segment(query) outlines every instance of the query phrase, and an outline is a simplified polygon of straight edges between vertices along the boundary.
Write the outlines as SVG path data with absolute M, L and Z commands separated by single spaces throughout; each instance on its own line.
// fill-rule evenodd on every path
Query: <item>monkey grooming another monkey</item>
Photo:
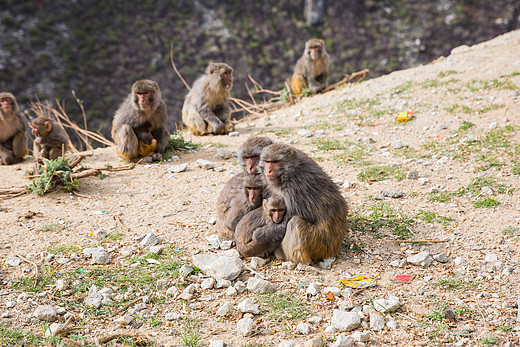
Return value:
M 286 259 L 296 263 L 308 264 L 328 258 L 336 256 L 348 230 L 347 223 L 347 216 L 348 210 L 346 201 L 342 196 L 337 186 L 318 164 L 301 151 L 289 145 L 283 144 L 273 144 L 263 149 L 259 164 L 270 195 L 279 195 L 284 198 L 287 209 L 285 219 L 287 223 L 285 236 L 281 245 Z
M 116 112 L 113 120 L 112 129 L 112 136 L 117 146 L 117 151 L 120 156 L 131 161 L 136 161 L 139 157 L 143 157 L 143 162 L 149 162 L 162 160 L 162 156 L 170 139 L 170 134 L 167 128 L 167 120 L 168 118 L 166 106 L 162 98 L 159 86 L 157 82 L 150 80 L 139 80 L 134 83 L 129 94 Z
M 35 139 L 33 143 L 33 155 L 36 161 L 40 158 L 44 158 L 50 160 L 54 160 L 61 156 L 70 149 L 69 147 L 70 139 L 65 130 L 58 124 L 48 117 L 40 116 L 33 121 L 31 125 L 32 127 L 32 134 L 35 135 Z
M 28 154 L 28 149 L 27 145 L 28 139 L 26 131 L 26 125 L 20 112 L 16 99 L 13 94 L 6 92 L 2 92 L 0 95 L 0 165 L 10 165 L 22 161 L 23 157 Z
M 248 138 L 240 147 L 236 154 L 238 162 L 242 168 L 243 171 L 230 178 L 221 192 L 217 200 L 216 206 L 217 212 L 217 220 L 216 224 L 218 234 L 231 240 L 234 236 L 235 227 L 239 219 L 249 211 L 245 212 L 243 210 L 246 205 L 244 205 L 244 195 L 243 186 L 245 178 L 249 175 L 259 175 L 258 165 L 260 155 L 263 148 L 273 143 L 271 139 L 267 137 L 258 136 Z M 263 182 L 256 181 L 258 186 L 262 186 Z M 226 222 L 226 220 L 237 221 L 235 222 Z
M 200 77 L 195 81 L 191 90 L 186 96 L 182 110 L 182 119 L 185 125 L 190 129 L 193 134 L 197 136 L 211 134 L 217 135 L 226 134 L 234 130 L 234 125 L 230 119 L 231 116 L 229 102 L 230 93 L 233 83 L 233 69 L 228 65 L 224 63 L 210 63 L 207 68 L 205 74 Z
M 235 239 L 237 250 L 245 257 L 250 257 L 255 256 L 262 257 L 266 257 L 274 251 L 280 248 L 281 242 L 285 235 L 285 224 L 282 223 L 286 212 L 286 207 L 283 197 L 275 195 L 263 200 L 263 204 L 262 208 L 258 208 L 246 214 L 236 226 Z
M 320 39 L 311 39 L 306 42 L 304 52 L 297 62 L 291 80 L 291 88 L 296 95 L 300 95 L 303 89 L 310 89 L 312 93 L 318 93 L 327 87 L 328 80 L 329 56 L 326 51 L 324 41 Z

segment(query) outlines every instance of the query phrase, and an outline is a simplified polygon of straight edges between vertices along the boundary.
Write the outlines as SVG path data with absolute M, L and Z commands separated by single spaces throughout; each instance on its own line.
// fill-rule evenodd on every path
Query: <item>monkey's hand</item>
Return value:
M 153 161 L 162 161 L 163 157 L 161 153 L 153 153 L 152 156 Z

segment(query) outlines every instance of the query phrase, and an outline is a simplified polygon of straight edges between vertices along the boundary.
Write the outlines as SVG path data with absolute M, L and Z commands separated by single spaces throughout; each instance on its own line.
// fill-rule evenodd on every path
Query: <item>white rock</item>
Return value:
M 259 314 L 260 312 L 258 305 L 252 303 L 249 299 L 246 299 L 237 305 L 237 308 L 240 312 L 245 313 Z
M 241 318 L 237 323 L 237 332 L 243 336 L 248 336 L 252 334 L 253 330 L 253 326 L 254 322 L 253 319 L 249 318 Z

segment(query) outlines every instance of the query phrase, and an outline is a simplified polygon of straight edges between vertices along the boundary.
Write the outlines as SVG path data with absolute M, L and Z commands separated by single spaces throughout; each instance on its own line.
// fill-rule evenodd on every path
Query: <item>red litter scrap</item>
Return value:
M 409 275 L 395 275 L 397 276 L 393 279 L 396 281 L 402 282 L 406 282 L 406 283 L 410 282 L 410 281 L 413 276 Z

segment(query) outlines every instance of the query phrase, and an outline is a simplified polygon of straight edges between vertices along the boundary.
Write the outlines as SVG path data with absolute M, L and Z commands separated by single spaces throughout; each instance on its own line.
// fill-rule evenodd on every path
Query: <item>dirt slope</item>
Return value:
M 277 346 L 283 339 L 302 343 L 319 336 L 330 345 L 338 332 L 325 332 L 338 301 L 305 297 L 307 283 L 317 282 L 332 286 L 346 275 L 364 274 L 379 284 L 350 298 L 355 305 L 369 304 L 375 298 L 399 297 L 402 305 L 397 314 L 385 314 L 386 321 L 396 320 L 397 330 L 372 331 L 367 345 L 477 345 L 490 341 L 519 343 L 516 301 L 520 294 L 519 288 L 520 166 L 520 31 L 515 31 L 478 45 L 453 49 L 451 55 L 424 66 L 396 72 L 322 95 L 310 97 L 261 119 L 245 120 L 236 125 L 240 136 L 194 137 L 185 132 L 185 138 L 202 145 L 198 151 L 179 153 L 179 162 L 137 166 L 134 170 L 111 173 L 103 180 L 93 177 L 82 179 L 78 196 L 60 191 L 43 196 L 27 195 L 0 201 L 0 252 L 2 259 L 18 254 L 36 263 L 51 267 L 56 272 L 92 266 L 83 258 L 61 266 L 54 261 L 43 263 L 40 252 L 75 246 L 80 250 L 102 243 L 119 260 L 119 247 L 134 246 L 142 254 L 137 241 L 149 232 L 160 236 L 163 243 L 185 251 L 179 260 L 190 264 L 192 252 L 211 252 L 207 237 L 215 233 L 215 226 L 208 222 L 215 214 L 214 204 L 225 183 L 238 169 L 235 159 L 217 159 L 217 151 L 221 146 L 235 150 L 249 136 L 261 133 L 281 142 L 292 143 L 316 159 L 329 175 L 341 185 L 355 222 L 361 217 L 377 219 L 370 211 L 391 208 L 414 220 L 410 227 L 413 239 L 443 241 L 420 244 L 389 242 L 398 238 L 391 230 L 384 228 L 370 232 L 353 232 L 352 237 L 362 251 L 346 251 L 334 264 L 332 270 L 321 270 L 319 274 L 283 269 L 276 262 L 259 270 L 268 279 L 308 303 L 310 312 L 323 319 L 307 337 L 294 331 L 297 321 L 271 322 L 261 315 L 256 320 L 258 334 L 251 337 L 239 337 L 235 331 L 238 313 L 227 319 L 216 319 L 214 312 L 225 300 L 240 302 L 247 294 L 234 298 L 225 297 L 223 288 L 212 290 L 213 299 L 194 310 L 171 299 L 155 304 L 159 319 L 168 311 L 199 318 L 201 342 L 220 339 L 234 346 L 254 345 Z M 38 324 L 27 316 L 39 304 L 61 305 L 62 301 L 43 295 L 19 301 L 14 308 L 7 308 L 5 303 L 21 294 L 10 282 L 22 276 L 31 277 L 31 268 L 22 263 L 19 267 L 3 266 L 1 287 L 9 293 L 0 298 L 0 313 L 10 313 L 0 324 L 42 332 Z M 165 323 L 155 328 L 146 323 L 134 331 L 154 336 L 160 345 L 177 345 L 184 328 L 180 321 Z M 0 188 L 18 187 L 29 183 L 23 173 L 32 166 L 31 157 L 18 165 L 0 167 Z M 390 261 L 405 258 L 421 251 L 447 255 L 450 261 L 444 264 L 435 261 L 430 267 L 408 266 L 404 268 L 389 266 Z M 81 334 L 91 336 L 122 330 L 109 315 L 83 318 L 88 326 Z M 88 167 L 125 166 L 112 148 L 96 150 L 84 163 Z M 373 165 L 398 168 L 403 175 L 368 181 L 361 180 L 359 174 Z M 100 241 L 94 234 L 100 230 L 110 233 L 121 232 L 114 218 L 117 214 L 128 228 L 116 241 Z M 445 304 L 460 311 L 457 323 L 432 319 L 432 313 L 441 311 Z M 207 170 L 197 166 L 196 159 L 212 160 L 223 171 Z M 395 118 L 400 111 L 412 111 L 416 118 L 406 123 L 396 123 Z M 171 174 L 167 166 L 188 163 L 187 172 Z M 398 274 L 414 275 L 410 284 L 402 284 L 392 280 Z M 404 194 L 402 198 L 381 197 L 381 192 L 390 190 Z M 415 169 L 420 179 L 401 179 Z M 297 135 L 301 129 L 312 131 L 312 137 Z M 482 200 L 487 205 L 499 204 L 495 207 L 476 207 Z M 250 275 L 246 270 L 241 279 L 245 282 Z M 121 267 L 121 260 L 107 266 Z

